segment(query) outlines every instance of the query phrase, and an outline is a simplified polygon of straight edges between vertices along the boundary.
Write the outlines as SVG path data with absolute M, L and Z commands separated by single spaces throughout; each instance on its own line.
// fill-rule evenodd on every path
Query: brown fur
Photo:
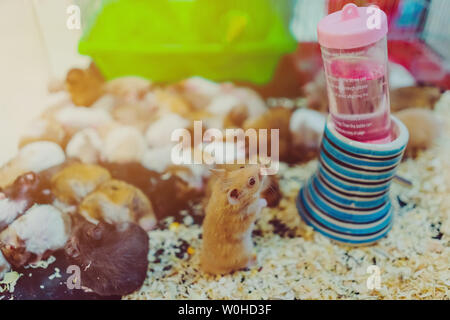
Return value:
M 250 266 L 255 260 L 253 253 L 253 245 L 251 241 L 251 236 L 253 225 L 261 208 L 259 205 L 261 200 L 260 197 L 261 187 L 263 183 L 262 178 L 259 173 L 259 166 L 251 165 L 236 170 L 220 172 L 214 185 L 210 199 L 206 208 L 206 216 L 203 225 L 203 245 L 201 255 L 201 267 L 206 272 L 214 274 L 224 274 Z M 239 192 L 239 196 L 234 204 L 229 202 L 229 192 L 235 189 Z M 252 176 L 257 182 L 250 188 L 248 182 Z
M 70 93 L 73 103 L 78 106 L 89 106 L 93 104 L 103 93 L 103 87 L 104 81 L 103 77 L 100 72 L 95 65 L 91 63 L 88 69 L 84 70 L 75 68 L 70 70 L 67 74 L 66 80 L 65 82 L 67 91 Z

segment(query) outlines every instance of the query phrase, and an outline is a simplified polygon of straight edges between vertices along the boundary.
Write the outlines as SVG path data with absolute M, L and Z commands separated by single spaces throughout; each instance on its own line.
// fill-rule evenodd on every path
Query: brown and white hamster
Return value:
M 78 216 L 75 220 L 76 226 L 65 248 L 66 254 L 71 262 L 80 268 L 81 285 L 90 289 L 101 296 L 116 295 L 123 295 L 131 293 L 140 288 L 144 281 L 147 273 L 148 261 L 149 239 L 147 233 L 135 223 L 125 223 L 113 225 L 102 222 L 95 225 Z
M 62 212 L 51 205 L 43 205 L 37 204 L 32 207 L 24 214 L 18 218 L 0 233 L 0 248 L 4 256 L 9 263 L 16 267 L 20 267 L 30 263 L 39 261 L 46 258 L 53 252 L 63 248 L 69 238 L 71 227 L 71 220 L 68 214 Z
M 137 222 L 144 230 L 148 231 L 152 229 L 156 226 L 156 219 L 152 204 L 144 193 L 139 189 L 130 184 L 119 180 L 112 179 L 104 182 L 99 185 L 96 190 L 92 192 L 84 198 L 79 207 L 79 213 L 87 220 L 95 224 L 101 221 L 111 224 L 127 222 Z
M 106 181 L 111 179 L 110 173 L 104 168 L 100 166 L 92 164 L 85 164 L 76 162 L 67 166 L 52 176 L 51 181 L 51 188 L 54 195 L 60 200 L 70 204 L 77 204 L 83 200 L 88 194 L 95 190 L 98 186 Z
M 252 231 L 255 221 L 262 208 L 266 205 L 266 201 L 260 198 L 263 182 L 263 178 L 260 173 L 260 167 L 256 165 L 248 165 L 232 171 L 223 170 L 215 172 L 218 177 L 213 187 L 212 193 L 206 209 L 206 215 L 203 225 L 203 245 L 201 255 L 201 268 L 206 272 L 214 274 L 224 274 L 247 267 L 256 261 L 253 254 Z
M 9 186 L 0 192 L 0 232 L 13 222 L 13 221 L 24 213 L 35 204 L 49 204 L 53 203 L 54 197 L 50 191 L 50 183 L 43 175 L 39 175 L 33 172 L 29 172 L 20 176 Z

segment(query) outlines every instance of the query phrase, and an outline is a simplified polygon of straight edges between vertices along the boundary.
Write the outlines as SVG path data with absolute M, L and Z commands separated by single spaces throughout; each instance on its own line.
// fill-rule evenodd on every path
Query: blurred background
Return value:
M 314 82 L 322 66 L 316 31 L 317 22 L 325 15 L 341 9 L 346 3 L 353 2 L 360 6 L 376 4 L 387 13 L 389 20 L 388 46 L 391 71 L 391 87 L 430 85 L 443 90 L 450 89 L 450 30 L 448 23 L 450 12 L 450 0 L 226 0 L 51 0 L 0 0 L 0 36 L 2 40 L 2 58 L 0 62 L 0 134 L 1 140 L 0 165 L 15 153 L 19 135 L 30 120 L 55 98 L 48 94 L 48 87 L 52 82 L 64 79 L 68 70 L 75 67 L 86 68 L 92 59 L 107 79 L 127 75 L 140 75 L 162 83 L 178 81 L 190 76 L 198 75 L 217 81 L 229 81 L 253 87 L 265 98 L 279 97 L 294 98 L 304 96 L 305 85 Z

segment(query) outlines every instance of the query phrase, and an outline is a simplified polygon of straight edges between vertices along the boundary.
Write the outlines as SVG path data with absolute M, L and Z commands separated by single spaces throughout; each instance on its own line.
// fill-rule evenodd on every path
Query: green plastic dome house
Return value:
M 89 16 L 87 26 L 79 44 L 79 53 L 90 56 L 108 79 L 128 75 L 139 75 L 157 82 L 173 82 L 195 75 L 218 81 L 248 81 L 261 84 L 270 80 L 280 58 L 283 54 L 293 51 L 297 43 L 289 31 L 289 16 L 292 0 L 102 0 L 99 10 Z

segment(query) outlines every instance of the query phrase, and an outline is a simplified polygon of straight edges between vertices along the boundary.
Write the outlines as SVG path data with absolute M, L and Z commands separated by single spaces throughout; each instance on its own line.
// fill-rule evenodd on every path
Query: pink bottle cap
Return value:
M 364 7 L 357 7 L 354 3 L 349 3 L 343 7 L 341 11 L 335 12 L 323 18 L 318 25 L 318 40 L 321 46 L 328 48 L 339 49 L 351 49 L 366 46 L 376 42 L 383 38 L 387 33 L 388 29 L 387 17 L 385 13 L 376 6 Z

